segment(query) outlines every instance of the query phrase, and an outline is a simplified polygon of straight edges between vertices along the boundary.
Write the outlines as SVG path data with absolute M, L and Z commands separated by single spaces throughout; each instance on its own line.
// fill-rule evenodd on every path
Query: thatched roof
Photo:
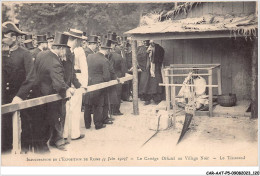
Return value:
M 170 20 L 165 21 L 161 22 L 158 21 L 148 25 L 144 25 L 131 30 L 125 33 L 128 34 L 137 34 L 156 33 L 179 32 L 195 32 L 218 31 L 227 31 L 237 32 L 237 34 L 247 35 L 251 34 L 255 35 L 258 27 L 257 17 L 254 13 L 250 15 L 243 15 L 239 16 L 229 15 L 207 15 L 202 17 L 196 18 L 188 18 L 174 21 Z
M 228 14 L 224 15 L 210 14 L 197 18 L 187 18 L 178 20 L 174 20 L 174 16 L 180 13 L 186 13 L 194 8 L 201 3 L 194 3 L 190 2 L 184 4 L 173 10 L 166 12 L 168 13 L 160 14 L 152 13 L 145 16 L 141 19 L 140 26 L 125 33 L 126 34 L 154 34 L 158 33 L 160 34 L 164 33 L 183 32 L 201 32 L 224 31 L 230 31 L 232 34 L 237 35 L 249 36 L 253 35 L 256 36 L 258 25 L 258 17 L 254 14 L 248 15 L 244 14 L 236 15 L 232 14 L 232 15 Z M 167 17 L 167 19 L 163 21 L 162 20 L 163 17 Z

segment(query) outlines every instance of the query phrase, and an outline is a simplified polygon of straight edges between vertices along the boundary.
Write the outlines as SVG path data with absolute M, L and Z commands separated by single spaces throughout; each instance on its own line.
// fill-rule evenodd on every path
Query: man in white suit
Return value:
M 76 76 L 80 83 L 82 88 L 81 89 L 77 89 L 74 94 L 71 98 L 67 103 L 66 108 L 67 111 L 66 116 L 64 131 L 64 138 L 68 138 L 70 133 L 71 135 L 71 139 L 74 140 L 81 139 L 85 137 L 85 135 L 80 133 L 80 119 L 81 115 L 82 97 L 83 93 L 85 93 L 85 88 L 87 87 L 88 83 L 88 68 L 86 56 L 83 48 L 80 46 L 83 32 L 79 30 L 75 29 L 71 29 L 67 32 L 63 33 L 69 36 L 68 42 L 68 46 L 70 46 L 70 49 L 72 53 L 74 53 L 75 58 L 74 61 L 75 61 L 74 66 Z

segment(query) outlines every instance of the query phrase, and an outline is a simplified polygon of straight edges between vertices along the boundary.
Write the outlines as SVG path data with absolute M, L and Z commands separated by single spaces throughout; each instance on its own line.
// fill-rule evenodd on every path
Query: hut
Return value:
M 171 64 L 213 64 L 217 63 L 221 64 L 222 94 L 235 93 L 237 96 L 238 101 L 243 100 L 248 100 L 251 104 L 251 118 L 257 118 L 257 63 L 257 28 L 258 30 L 257 6 L 255 1 L 248 1 L 244 2 L 188 2 L 176 7 L 169 11 L 158 14 L 151 13 L 142 18 L 140 22 L 140 26 L 125 33 L 133 39 L 133 63 L 137 62 L 135 53 L 138 40 L 154 40 L 165 48 L 164 66 L 168 66 Z M 137 97 L 137 77 L 136 79 L 137 72 L 135 69 L 134 74 L 134 97 Z M 138 115 L 138 103 L 136 98 L 134 101 L 134 112 Z M 213 94 L 216 95 L 218 91 L 213 89 Z M 213 85 L 216 84 L 217 79 L 213 79 Z M 213 72 L 213 78 L 216 77 L 216 73 Z M 133 68 L 136 69 L 135 63 Z

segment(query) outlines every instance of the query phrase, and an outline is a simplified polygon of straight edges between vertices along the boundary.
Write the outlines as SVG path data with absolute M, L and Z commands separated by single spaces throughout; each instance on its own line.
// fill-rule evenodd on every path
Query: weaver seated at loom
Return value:
M 183 83 L 184 84 L 181 88 L 179 92 L 177 97 L 181 97 L 179 98 L 177 98 L 177 102 L 178 106 L 183 107 L 188 103 L 188 99 L 193 97 L 194 95 L 194 99 L 196 110 L 208 110 L 208 106 L 209 102 L 208 97 L 206 94 L 206 80 L 202 77 L 198 75 L 198 71 L 199 70 L 195 69 L 193 71 L 189 73 L 189 74 L 185 79 Z M 193 86 L 187 86 L 189 85 L 195 85 Z

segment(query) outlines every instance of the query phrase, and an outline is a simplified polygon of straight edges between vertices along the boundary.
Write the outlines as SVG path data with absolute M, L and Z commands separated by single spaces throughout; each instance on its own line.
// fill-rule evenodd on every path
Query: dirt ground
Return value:
M 137 117 L 132 114 L 132 102 L 126 102 L 122 103 L 121 110 L 124 114 L 123 116 L 114 116 L 115 120 L 113 125 L 109 125 L 105 128 L 100 130 L 95 130 L 94 125 L 88 130 L 84 128 L 84 121 L 82 116 L 81 132 L 86 135 L 84 139 L 73 141 L 67 145 L 67 151 L 61 151 L 51 147 L 51 154 L 39 155 L 31 153 L 24 155 L 12 155 L 10 154 L 2 155 L 2 165 L 47 165 L 52 166 L 56 165 L 65 166 L 99 166 L 103 165 L 112 166 L 182 166 L 186 165 L 191 166 L 229 166 L 233 165 L 238 166 L 254 166 L 258 164 L 258 120 L 251 120 L 247 117 L 234 117 L 229 116 L 225 117 L 194 117 L 189 130 L 181 142 L 177 146 L 176 144 L 180 134 L 184 120 L 184 114 L 181 114 L 176 117 L 176 127 L 161 131 L 144 146 L 141 145 L 156 132 L 149 129 L 151 120 L 156 118 L 155 113 L 156 105 L 152 104 L 144 107 L 143 102 L 139 101 L 139 109 L 140 113 Z M 38 159 L 52 160 L 50 161 L 35 161 Z

